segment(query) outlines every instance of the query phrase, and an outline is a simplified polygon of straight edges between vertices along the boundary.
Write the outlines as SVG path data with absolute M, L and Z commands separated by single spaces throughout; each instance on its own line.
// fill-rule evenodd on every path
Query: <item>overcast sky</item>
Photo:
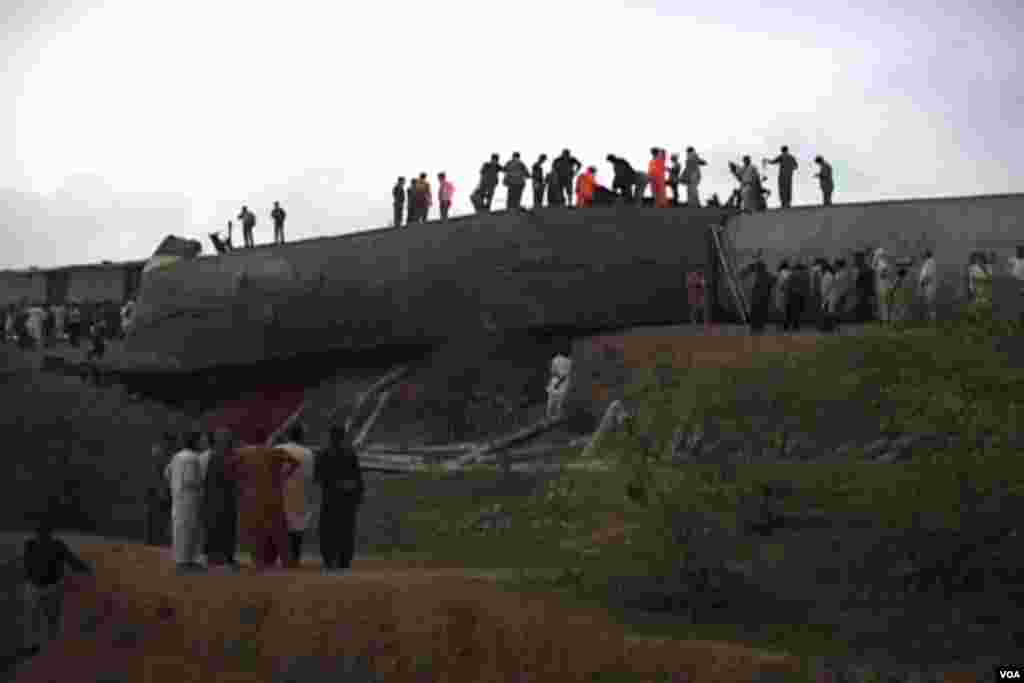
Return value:
M 885 198 L 1003 193 L 1022 190 L 1010 177 L 1024 162 L 1024 73 L 1018 69 L 1024 13 L 1012 0 L 995 0 L 967 10 L 969 3 L 940 0 L 904 5 L 878 0 L 846 4 L 792 0 L 786 7 L 758 0 L 720 2 L 577 0 L 389 2 L 177 0 L 1 0 L 0 99 L 0 268 L 146 258 L 168 233 L 203 239 L 248 205 L 258 213 L 257 241 L 271 239 L 269 208 L 277 198 L 289 212 L 289 239 L 388 225 L 391 187 L 397 176 L 446 171 L 456 184 L 455 213 L 467 212 L 480 164 L 492 153 L 520 151 L 527 163 L 567 146 L 609 183 L 612 169 L 602 159 L 611 151 L 645 166 L 652 144 L 677 152 L 692 144 L 708 161 L 701 195 L 732 191 L 726 162 L 748 153 L 757 161 L 787 143 L 801 162 L 793 192 L 795 205 L 819 201 L 812 158 L 820 153 L 835 166 L 837 203 Z

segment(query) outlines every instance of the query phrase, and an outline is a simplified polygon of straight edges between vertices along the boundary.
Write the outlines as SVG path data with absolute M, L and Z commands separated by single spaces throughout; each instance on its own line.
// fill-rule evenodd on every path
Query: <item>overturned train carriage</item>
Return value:
M 81 304 L 122 303 L 136 295 L 142 275 L 143 261 L 68 266 L 56 268 L 0 271 L 0 306 L 29 304 L 34 305 L 44 304 L 49 305 L 74 303 Z
M 724 214 L 716 209 L 610 207 L 584 210 L 561 209 L 472 215 L 450 221 L 379 230 L 234 251 L 221 255 L 182 260 L 147 270 L 138 299 L 132 331 L 126 342 L 125 369 L 160 369 L 190 371 L 224 365 L 242 365 L 314 351 L 428 344 L 484 331 L 573 327 L 595 329 L 688 319 L 685 275 L 692 268 L 708 266 L 714 256 L 708 225 L 721 221 Z

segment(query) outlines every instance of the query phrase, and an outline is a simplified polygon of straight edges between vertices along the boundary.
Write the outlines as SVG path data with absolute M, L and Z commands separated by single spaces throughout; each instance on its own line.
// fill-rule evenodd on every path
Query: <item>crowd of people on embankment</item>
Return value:
M 103 302 L 60 304 L 47 305 L 43 302 L 22 301 L 18 304 L 10 304 L 3 311 L 2 319 L 3 329 L 0 340 L 4 344 L 13 344 L 23 349 L 50 349 L 66 343 L 73 348 L 80 348 L 84 339 L 90 343 L 88 354 L 90 360 L 103 358 L 108 340 L 124 337 L 130 324 L 134 308 L 134 301 L 129 300 L 121 304 L 114 302 Z
M 664 148 L 652 147 L 646 171 L 634 168 L 625 158 L 610 153 L 604 160 L 613 167 L 613 179 L 609 187 L 598 182 L 596 166 L 584 166 L 567 148 L 553 160 L 549 170 L 544 169 L 549 157 L 544 153 L 528 168 L 517 151 L 504 165 L 497 153 L 481 166 L 478 182 L 469 199 L 477 212 L 490 212 L 500 180 L 506 189 L 506 207 L 511 210 L 520 210 L 527 185 L 532 189 L 532 208 L 610 206 L 620 204 L 644 205 L 648 191 L 654 206 L 661 208 L 680 206 L 700 207 L 701 168 L 707 164 L 692 147 L 687 147 L 684 156 L 669 154 Z M 714 194 L 704 206 L 730 208 L 750 212 L 765 210 L 768 191 L 762 183 L 768 179 L 763 173 L 769 164 L 779 166 L 778 187 L 780 206 L 785 209 L 791 206 L 793 178 L 800 164 L 785 145 L 773 159 L 763 158 L 761 171 L 745 155 L 740 163 L 729 162 L 729 170 L 739 185 L 725 204 Z M 392 189 L 394 227 L 426 222 L 435 204 L 435 194 L 426 172 L 408 178 L 400 175 Z M 452 182 L 443 171 L 437 175 L 438 184 L 436 197 L 440 220 L 447 221 L 455 190 Z M 832 166 L 818 155 L 813 161 L 819 166 L 818 179 L 824 205 L 831 205 L 834 188 Z M 685 201 L 680 195 L 680 185 L 686 188 Z

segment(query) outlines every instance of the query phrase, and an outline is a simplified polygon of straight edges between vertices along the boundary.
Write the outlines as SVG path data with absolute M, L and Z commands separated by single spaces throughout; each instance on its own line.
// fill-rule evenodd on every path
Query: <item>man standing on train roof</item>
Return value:
M 417 190 L 416 194 L 418 205 L 417 209 L 418 219 L 419 223 L 425 223 L 428 218 L 430 209 L 432 205 L 432 189 L 426 173 L 422 172 L 419 177 L 417 183 Z
M 439 189 L 438 191 L 439 209 L 442 222 L 447 222 L 455 190 L 454 184 L 448 180 L 445 171 L 438 174 Z
M 415 177 L 411 177 L 406 188 L 406 195 L 407 219 L 406 221 L 407 227 L 418 220 L 417 213 L 417 204 L 416 199 L 417 185 Z
M 513 210 L 518 210 L 521 206 L 521 200 L 525 187 L 526 182 L 530 175 L 529 170 L 521 160 L 519 152 L 514 152 L 510 161 L 506 163 L 503 170 L 504 176 L 504 184 L 508 188 L 507 195 L 507 208 Z
M 405 178 L 400 176 L 392 190 L 393 198 L 393 227 L 401 227 L 406 198 L 405 193 Z
M 833 173 L 832 166 L 819 155 L 815 157 L 815 163 L 819 165 L 819 172 L 814 177 L 819 178 L 819 182 L 823 197 L 823 206 L 830 206 L 832 203 L 832 196 L 834 189 Z
M 531 177 L 533 193 L 533 209 L 541 208 L 543 204 L 545 185 L 544 181 L 545 177 L 543 165 L 547 160 L 546 154 L 541 154 L 538 159 L 531 167 Z
M 681 178 L 682 167 L 681 167 L 678 154 L 671 154 L 670 159 L 671 163 L 669 168 L 668 183 L 668 187 L 671 191 L 672 196 L 671 200 L 672 206 L 679 206 L 679 186 Z
M 498 176 L 504 170 L 500 163 L 498 154 L 492 154 L 489 162 L 485 162 L 480 169 L 480 179 L 481 200 L 487 211 L 491 210 L 492 203 L 495 190 L 498 184 Z
M 778 187 L 780 203 L 782 208 L 789 208 L 791 205 L 793 176 L 798 167 L 798 162 L 789 152 L 788 146 L 782 146 L 780 154 L 773 159 L 766 160 L 768 164 L 779 165 Z
M 558 181 L 560 190 L 568 206 L 572 206 L 573 182 L 573 178 L 583 167 L 579 160 L 573 157 L 569 149 L 564 149 L 561 155 L 555 159 L 552 165 L 552 171 L 555 175 Z
M 632 192 L 635 181 L 635 171 L 628 161 L 622 158 L 612 154 L 608 154 L 606 159 L 613 167 L 614 172 L 612 186 L 612 190 L 628 202 L 632 200 Z
M 271 216 L 274 226 L 274 244 L 284 244 L 285 240 L 284 233 L 284 224 L 286 217 L 286 213 L 276 200 L 273 209 L 271 212 Z
M 700 167 L 706 165 L 707 162 L 700 157 L 695 151 L 694 147 L 691 146 L 686 148 L 686 155 L 684 168 L 681 180 L 687 187 L 687 206 L 694 208 L 700 208 L 699 191 L 699 185 L 701 181 L 701 174 Z M 717 201 L 717 195 L 715 197 Z
M 665 208 L 669 206 L 666 189 L 666 163 L 665 152 L 662 148 L 652 147 L 651 149 L 652 159 L 649 163 L 648 172 L 649 180 L 655 201 L 655 206 L 659 208 Z
M 253 229 L 256 223 L 256 218 L 254 213 L 249 210 L 247 206 L 243 205 L 240 213 L 236 218 L 242 222 L 244 246 L 248 248 L 254 247 Z

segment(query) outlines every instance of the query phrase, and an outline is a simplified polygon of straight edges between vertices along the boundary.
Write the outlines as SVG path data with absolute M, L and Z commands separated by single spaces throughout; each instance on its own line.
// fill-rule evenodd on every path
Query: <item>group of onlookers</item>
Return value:
M 279 564 L 290 569 L 299 565 L 305 536 L 313 529 L 319 529 L 319 548 L 325 570 L 347 570 L 354 554 L 356 513 L 365 489 L 358 461 L 344 425 L 332 426 L 327 447 L 318 453 L 303 444 L 304 430 L 298 423 L 289 429 L 283 441 L 271 446 L 238 444 L 229 430 L 219 429 L 210 435 L 196 429 L 178 440 L 170 434 L 152 448 L 155 468 L 147 495 L 146 542 L 153 545 L 171 544 L 177 566 L 183 572 L 217 566 L 238 567 L 237 549 L 249 552 L 257 568 L 266 569 Z M 206 556 L 206 566 L 200 565 L 200 556 Z
M 546 154 L 541 154 L 533 165 L 528 168 L 517 151 L 505 164 L 496 153 L 479 169 L 480 180 L 469 197 L 476 212 L 489 212 L 500 181 L 507 189 L 507 209 L 520 210 L 527 185 L 532 188 L 533 208 L 568 206 L 585 207 L 626 203 L 643 204 L 648 191 L 655 207 L 681 206 L 700 207 L 701 167 L 707 164 L 692 147 L 687 147 L 683 158 L 678 154 L 669 155 L 664 148 L 653 147 L 646 171 L 636 169 L 625 159 L 613 154 L 607 155 L 606 160 L 613 168 L 613 179 L 610 188 L 598 183 L 596 166 L 585 166 L 566 149 L 552 161 L 550 171 L 545 172 Z M 415 178 L 399 177 L 393 189 L 394 227 L 401 227 L 404 216 L 406 224 L 426 222 L 433 204 L 433 194 L 425 172 Z M 767 208 L 765 198 L 769 193 L 762 184 L 767 178 L 753 165 L 749 156 L 744 156 L 741 164 L 729 163 L 730 171 L 740 185 L 724 205 L 714 194 L 706 205 L 748 211 L 760 211 Z M 772 163 L 779 166 L 779 195 L 782 208 L 791 206 L 793 176 L 800 165 L 784 145 L 776 158 L 763 160 L 763 168 Z M 817 174 L 825 206 L 831 204 L 834 187 L 832 168 L 820 155 L 813 159 L 820 169 Z M 441 172 L 438 176 L 438 202 L 441 220 L 448 219 L 455 186 Z M 680 196 L 680 185 L 686 186 L 685 203 Z
M 101 358 L 105 352 L 107 340 L 114 337 L 122 338 L 130 325 L 135 303 L 130 301 L 120 307 L 113 303 L 87 304 L 30 305 L 26 303 L 8 306 L 3 313 L 3 333 L 0 337 L 4 343 L 13 343 L 24 349 L 49 348 L 66 341 L 74 348 L 79 348 L 84 338 L 91 342 L 89 353 L 91 359 Z

